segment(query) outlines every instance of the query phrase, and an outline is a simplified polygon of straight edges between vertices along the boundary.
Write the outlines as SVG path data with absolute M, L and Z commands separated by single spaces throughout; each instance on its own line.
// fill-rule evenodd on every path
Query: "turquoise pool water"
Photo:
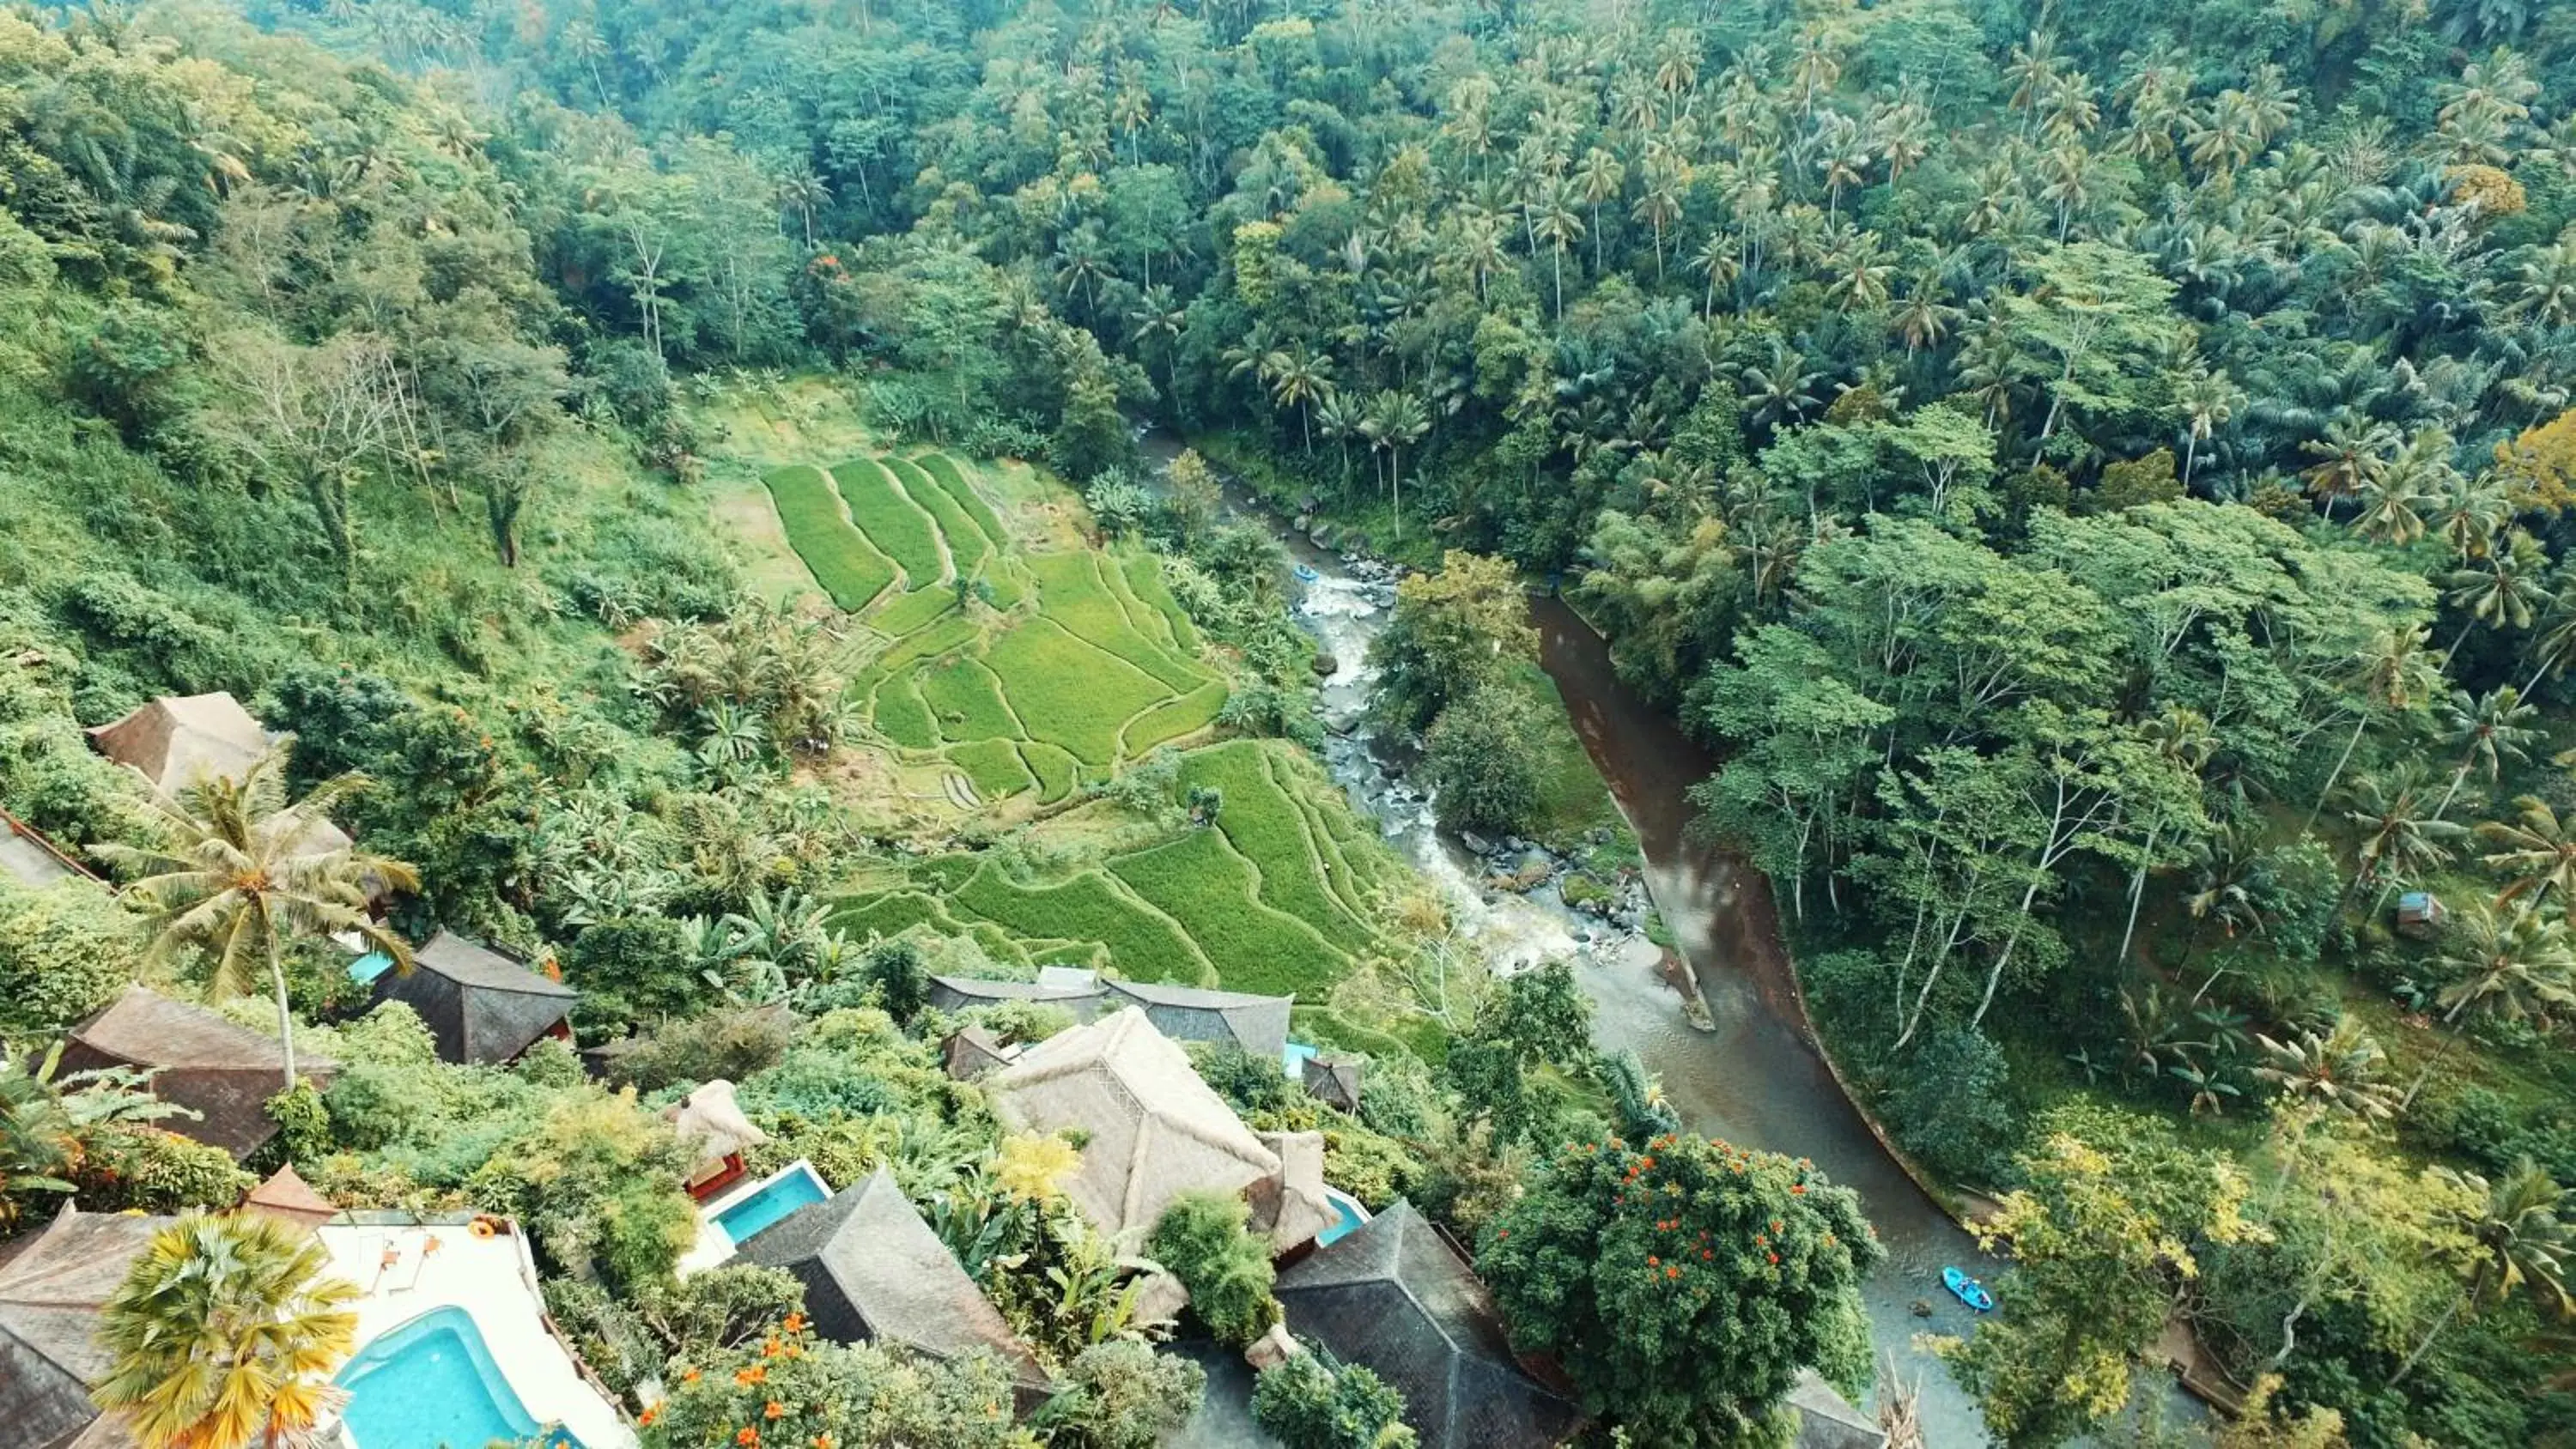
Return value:
M 1336 1211 L 1336 1220 L 1316 1236 L 1317 1246 L 1329 1246 L 1369 1221 L 1369 1215 L 1358 1201 L 1339 1191 L 1327 1188 L 1326 1197 Z
M 828 1199 L 830 1192 L 811 1166 L 802 1160 L 717 1214 L 713 1220 L 737 1246 L 748 1241 L 754 1235 L 801 1208 Z
M 524 1442 L 543 1432 L 498 1371 L 471 1317 L 460 1308 L 444 1307 L 430 1311 L 371 1342 L 345 1364 L 334 1380 L 351 1393 L 343 1417 L 359 1449 L 483 1449 L 494 1441 Z M 578 1439 L 557 1428 L 543 1442 L 566 1449 L 581 1449 Z
M 348 975 L 352 981 L 363 985 L 372 983 L 393 965 L 392 957 L 381 951 L 371 951 L 352 961 L 348 969 Z
M 1282 1055 L 1284 1074 L 1293 1081 L 1302 1081 L 1304 1063 L 1317 1055 L 1319 1051 L 1318 1046 L 1292 1041 L 1284 1044 Z

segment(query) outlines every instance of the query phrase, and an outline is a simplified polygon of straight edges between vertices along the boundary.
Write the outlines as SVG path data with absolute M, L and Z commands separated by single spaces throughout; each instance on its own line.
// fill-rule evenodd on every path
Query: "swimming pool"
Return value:
M 1317 1056 L 1320 1049 L 1314 1045 L 1293 1041 L 1284 1044 L 1282 1052 L 1283 1073 L 1293 1082 L 1302 1081 L 1304 1063 Z
M 1338 1190 L 1327 1187 L 1326 1196 L 1336 1212 L 1336 1220 L 1317 1235 L 1316 1242 L 1319 1247 L 1328 1247 L 1369 1221 L 1372 1216 L 1357 1200 Z
M 803 1207 L 828 1199 L 832 1194 L 815 1169 L 802 1158 L 714 1214 L 712 1221 L 736 1246 L 745 1243 L 756 1234 Z
M 358 1449 L 482 1449 L 495 1441 L 522 1442 L 543 1434 L 546 1445 L 581 1449 L 580 1441 L 559 1427 L 547 1432 L 526 1410 L 499 1371 L 469 1313 L 452 1306 L 432 1310 L 375 1339 L 348 1361 L 334 1379 L 351 1394 L 342 1417 Z

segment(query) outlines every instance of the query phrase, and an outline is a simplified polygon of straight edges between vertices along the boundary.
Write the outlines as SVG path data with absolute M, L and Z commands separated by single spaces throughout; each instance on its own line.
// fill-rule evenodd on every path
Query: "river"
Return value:
M 1732 852 L 1692 837 L 1687 790 L 1713 770 L 1716 761 L 1614 675 L 1605 641 L 1558 599 L 1532 601 L 1544 669 L 1555 682 L 1577 731 L 1639 841 L 1648 889 L 1713 1013 L 1714 1031 L 1690 1026 L 1654 945 L 1567 910 L 1546 889 L 1525 897 L 1484 889 L 1485 867 L 1436 826 L 1428 792 L 1406 776 L 1403 759 L 1371 736 L 1363 718 L 1377 679 L 1366 653 L 1387 620 L 1387 585 L 1311 542 L 1260 501 L 1228 482 L 1225 514 L 1266 528 L 1308 573 L 1295 583 L 1295 615 L 1336 663 L 1321 689 L 1328 770 L 1398 851 L 1449 895 L 1462 934 L 1500 971 L 1568 954 L 1594 1007 L 1596 1045 L 1634 1050 L 1690 1131 L 1813 1161 L 1835 1181 L 1856 1190 L 1888 1254 L 1864 1287 L 1882 1377 L 1916 1387 L 1926 1442 L 1938 1449 L 1989 1442 L 1976 1406 L 1917 1336 L 1971 1332 L 1974 1316 L 1940 1286 L 1939 1268 L 1954 1263 L 1992 1282 L 2002 1270 L 1891 1158 L 1829 1072 L 1809 1036 L 1766 880 Z M 1179 452 L 1180 441 L 1158 431 L 1139 437 L 1157 471 Z

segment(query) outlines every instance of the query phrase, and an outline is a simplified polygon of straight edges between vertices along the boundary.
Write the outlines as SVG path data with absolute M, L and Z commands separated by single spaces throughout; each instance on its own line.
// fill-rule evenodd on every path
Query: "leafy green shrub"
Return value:
M 757 1010 L 720 1011 L 666 1026 L 615 1058 L 610 1069 L 611 1081 L 650 1094 L 678 1084 L 725 1080 L 741 1083 L 779 1064 L 787 1055 L 794 1037 L 794 1027 L 774 1013 Z
M 800 464 L 772 471 L 764 477 L 790 545 L 834 602 L 846 611 L 858 612 L 896 581 L 894 567 L 844 515 L 830 479 L 820 469 Z
M 263 1109 L 280 1130 L 263 1151 L 285 1161 L 306 1160 L 320 1155 L 331 1147 L 331 1119 L 320 1092 L 307 1080 L 298 1080 L 295 1086 L 269 1099 Z
M 81 1208 L 106 1213 L 133 1210 L 155 1214 L 172 1214 L 191 1208 L 227 1208 L 254 1186 L 257 1179 L 237 1166 L 228 1151 L 153 1127 L 116 1125 L 100 1129 L 89 1137 L 87 1153 L 72 1175 Z
M 1896 1141 L 1940 1173 L 1955 1180 L 1991 1186 L 2008 1180 L 2018 1123 L 2006 1098 L 2007 1066 L 2000 1048 L 1984 1034 L 1953 1023 L 1939 1023 L 1927 1029 L 1912 1051 L 1890 1063 L 1891 1084 L 1884 1101 Z
M 615 1291 L 630 1292 L 668 1278 L 679 1258 L 695 1241 L 699 1225 L 694 1207 L 679 1186 L 694 1164 L 695 1150 L 679 1141 L 667 1123 L 638 1106 L 632 1095 L 581 1089 L 557 1095 L 533 1124 L 514 1134 L 467 1176 L 465 1187 L 479 1203 L 533 1225 L 538 1245 L 553 1264 L 570 1272 L 587 1262 Z
M 1064 1388 L 1042 1408 L 1032 1425 L 1048 1433 L 1048 1443 L 1071 1449 L 1152 1449 L 1183 1428 L 1198 1408 L 1204 1388 L 1205 1371 L 1188 1359 L 1160 1353 L 1141 1342 L 1119 1340 L 1087 1347 L 1064 1372 Z
M 1399 1393 L 1374 1372 L 1361 1365 L 1340 1365 L 1318 1347 L 1309 1345 L 1309 1350 L 1260 1375 L 1253 1398 L 1254 1422 L 1289 1449 L 1405 1449 L 1416 1442 L 1413 1432 L 1401 1422 L 1405 1406 Z
M 30 890 L 0 877 L 0 1038 L 53 1037 L 114 998 L 137 970 L 146 941 L 135 918 L 101 887 L 82 881 L 65 881 L 43 890 Z
M 1190 1309 L 1219 1342 L 1236 1347 L 1248 1346 L 1278 1321 L 1280 1310 L 1272 1291 L 1275 1276 L 1267 1242 L 1248 1231 L 1249 1208 L 1238 1198 L 1212 1193 L 1189 1193 L 1174 1200 L 1157 1221 L 1147 1243 L 1148 1255 L 1179 1279 L 1189 1293 Z
M 931 518 L 903 494 L 886 468 L 874 460 L 860 459 L 835 466 L 830 473 L 852 520 L 875 547 L 904 571 L 911 589 L 931 588 L 944 576 L 943 559 Z
M 1460 696 L 1441 711 L 1425 737 L 1426 768 L 1443 825 L 1501 833 L 1526 833 L 1537 826 L 1545 791 L 1545 765 L 1540 752 L 1546 724 L 1522 692 L 1504 685 L 1489 685 Z

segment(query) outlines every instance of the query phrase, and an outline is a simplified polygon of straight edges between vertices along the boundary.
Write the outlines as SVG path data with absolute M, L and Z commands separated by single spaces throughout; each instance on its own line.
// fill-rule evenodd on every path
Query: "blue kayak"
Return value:
M 1993 1295 L 1980 1282 L 1956 1267 L 1944 1267 L 1941 1271 L 1942 1280 L 1946 1288 L 1970 1308 L 1979 1312 L 1991 1311 L 1995 1305 Z
M 1320 577 L 1315 568 L 1302 564 L 1296 565 L 1293 571 L 1296 578 L 1303 582 L 1314 582 Z

